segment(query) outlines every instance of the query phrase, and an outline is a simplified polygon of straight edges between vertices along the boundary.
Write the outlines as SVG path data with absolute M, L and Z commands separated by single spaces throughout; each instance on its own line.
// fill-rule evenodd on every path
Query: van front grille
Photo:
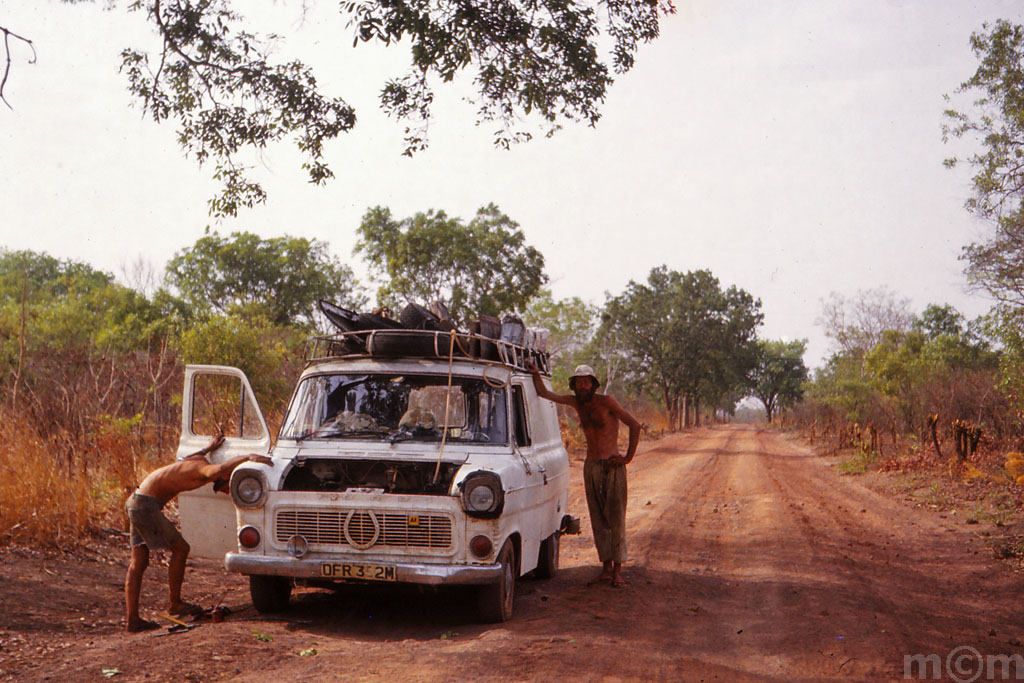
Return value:
M 393 547 L 409 547 L 435 549 L 446 549 L 452 546 L 452 519 L 446 515 L 400 512 L 382 512 L 363 510 L 308 510 L 281 510 L 275 514 L 274 538 L 280 543 L 286 543 L 292 535 L 302 535 L 309 544 L 347 546 L 364 549 L 377 545 Z

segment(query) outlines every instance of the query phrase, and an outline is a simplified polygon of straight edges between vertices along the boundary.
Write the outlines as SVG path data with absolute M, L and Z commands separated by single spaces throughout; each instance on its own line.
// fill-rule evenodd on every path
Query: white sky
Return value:
M 400 156 L 402 127 L 378 113 L 375 97 L 386 77 L 404 71 L 405 49 L 351 48 L 351 36 L 333 1 L 323 0 L 302 24 L 297 2 L 238 2 L 287 39 L 280 53 L 304 57 L 324 85 L 356 107 L 360 123 L 327 151 L 336 179 L 322 188 L 305 184 L 297 155 L 286 145 L 266 151 L 258 174 L 270 196 L 267 204 L 217 224 L 206 215 L 206 200 L 215 192 L 209 170 L 181 157 L 172 125 L 155 125 L 133 108 L 118 69 L 122 47 L 153 47 L 143 15 L 101 10 L 104 3 L 66 6 L 51 0 L 0 0 L 0 25 L 34 40 L 39 58 L 34 66 L 17 43 L 6 95 L 14 110 L 0 109 L 0 247 L 40 250 L 114 272 L 140 257 L 160 269 L 175 252 L 194 243 L 208 224 L 224 234 L 243 229 L 268 237 L 289 234 L 324 240 L 360 274 L 366 270 L 352 253 L 357 225 L 368 207 L 385 204 L 400 218 L 432 207 L 469 220 L 478 207 L 493 202 L 520 224 L 529 242 L 544 252 L 556 297 L 578 296 L 598 304 L 663 263 L 679 271 L 708 268 L 726 285 L 737 284 L 763 301 L 765 338 L 809 338 L 808 364 L 818 365 L 830 348 L 816 321 L 823 297 L 885 286 L 910 299 L 915 312 L 929 303 L 951 303 L 970 317 L 986 312 L 990 302 L 965 292 L 959 250 L 987 230 L 961 208 L 969 192 L 969 170 L 947 171 L 941 161 L 955 151 L 941 142 L 943 94 L 952 92 L 977 67 L 967 39 L 983 22 L 1001 17 L 1021 21 L 1022 2 L 921 0 L 677 1 L 678 14 L 664 19 L 662 38 L 640 50 L 636 68 L 613 85 L 597 128 L 574 126 L 506 152 L 492 149 L 490 128 L 473 128 L 473 107 L 460 101 L 457 91 L 439 91 L 429 150 L 411 160 Z

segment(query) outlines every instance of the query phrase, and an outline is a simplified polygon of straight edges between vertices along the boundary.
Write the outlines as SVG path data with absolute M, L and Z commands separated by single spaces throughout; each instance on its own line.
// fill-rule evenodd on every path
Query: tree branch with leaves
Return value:
M 659 37 L 661 16 L 676 11 L 670 0 L 498 0 L 484 4 L 462 0 L 347 0 L 339 4 L 340 14 L 356 45 L 364 43 L 409 47 L 409 70 L 382 83 L 379 106 L 390 116 L 406 123 L 403 153 L 410 156 L 426 147 L 435 86 L 470 77 L 476 94 L 467 98 L 477 110 L 477 125 L 495 125 L 494 144 L 502 148 L 531 139 L 538 128 L 550 136 L 568 121 L 595 125 L 613 77 L 632 68 L 638 47 Z M 121 67 L 132 95 L 154 122 L 175 121 L 179 146 L 200 164 L 212 163 L 221 190 L 208 203 L 210 213 L 221 218 L 266 201 L 266 191 L 253 176 L 253 165 L 243 162 L 243 152 L 260 152 L 272 144 L 290 139 L 304 157 L 302 165 L 311 183 L 322 184 L 334 176 L 324 145 L 356 125 L 356 111 L 342 98 L 326 94 L 308 65 L 301 60 L 275 61 L 274 53 L 283 36 L 248 32 L 238 0 L 130 0 L 126 10 L 144 15 L 157 34 L 158 46 L 124 48 Z M 4 81 L 10 69 L 9 37 L 32 42 L 3 29 L 8 58 Z M 303 14 L 315 0 L 302 0 Z M 107 0 L 115 8 L 119 0 Z

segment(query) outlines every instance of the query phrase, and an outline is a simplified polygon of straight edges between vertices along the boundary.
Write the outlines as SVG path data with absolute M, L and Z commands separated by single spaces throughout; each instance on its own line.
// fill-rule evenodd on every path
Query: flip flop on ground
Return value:
M 126 631 L 136 633 L 157 629 L 160 625 L 156 622 L 144 619 L 140 619 L 134 625 L 130 624 L 126 626 Z
M 181 605 L 173 609 L 168 609 L 168 614 L 175 616 L 195 616 L 204 613 L 206 610 L 199 605 L 194 603 L 182 602 Z

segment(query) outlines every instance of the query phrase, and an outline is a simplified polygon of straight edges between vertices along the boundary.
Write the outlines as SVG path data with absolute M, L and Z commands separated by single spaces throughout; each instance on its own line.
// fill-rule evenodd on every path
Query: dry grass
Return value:
M 1 420 L 0 425 L 0 528 L 0 543 L 31 543 L 64 547 L 80 543 L 82 538 L 95 528 L 108 507 L 102 496 L 93 495 L 88 478 L 70 475 L 68 464 L 58 462 L 52 446 L 41 438 L 32 428 L 17 420 Z
M 110 422 L 100 425 L 88 443 L 69 443 L 67 433 L 44 437 L 24 417 L 8 409 L 0 409 L 0 545 L 28 543 L 49 547 L 69 548 L 85 542 L 103 526 L 123 527 L 125 522 L 121 506 L 150 463 L 149 458 L 139 457 L 132 432 L 138 430 L 135 424 Z
M 173 462 L 180 423 L 165 425 L 144 422 L 140 416 L 125 418 L 101 415 L 90 418 L 84 434 L 50 423 L 46 433 L 36 427 L 32 419 L 0 403 L 0 546 L 11 544 L 31 544 L 46 547 L 68 549 L 86 543 L 104 528 L 127 529 L 127 522 L 123 509 L 123 503 L 147 473 L 158 467 Z M 273 434 L 277 432 L 283 415 L 279 409 L 266 416 Z

